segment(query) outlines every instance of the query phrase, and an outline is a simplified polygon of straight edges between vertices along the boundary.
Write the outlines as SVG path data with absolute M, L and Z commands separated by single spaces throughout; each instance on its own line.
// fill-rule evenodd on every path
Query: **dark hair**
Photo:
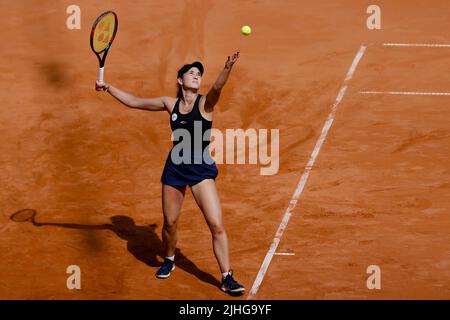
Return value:
M 178 98 L 184 101 L 184 98 L 182 90 L 182 86 L 178 83 L 177 82 L 178 89 L 177 94 L 177 98 Z
M 194 67 L 198 68 L 202 76 L 204 72 L 204 68 L 201 62 L 197 61 L 194 62 L 190 64 L 186 64 L 182 67 L 179 70 L 177 74 L 177 78 L 182 78 L 184 74 L 185 73 L 191 69 L 193 67 Z M 182 91 L 182 87 L 178 82 L 177 84 L 178 89 L 177 94 L 177 98 L 178 98 L 184 101 L 183 93 Z

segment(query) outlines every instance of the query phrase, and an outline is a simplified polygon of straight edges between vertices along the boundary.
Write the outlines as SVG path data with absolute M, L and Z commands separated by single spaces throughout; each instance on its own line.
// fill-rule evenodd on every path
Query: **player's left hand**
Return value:
M 234 64 L 238 59 L 240 54 L 240 51 L 238 51 L 231 56 L 231 58 L 229 55 L 227 61 L 225 65 L 226 70 L 227 69 L 231 69 Z

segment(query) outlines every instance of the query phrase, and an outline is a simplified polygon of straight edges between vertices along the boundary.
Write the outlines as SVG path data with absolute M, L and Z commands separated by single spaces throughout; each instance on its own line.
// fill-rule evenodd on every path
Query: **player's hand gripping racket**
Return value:
M 118 21 L 117 16 L 113 11 L 106 11 L 99 16 L 94 23 L 92 27 L 90 38 L 90 44 L 93 51 L 96 55 L 98 59 L 99 63 L 99 67 L 98 82 L 103 85 L 105 59 L 117 32 L 118 25 Z M 103 53 L 102 57 L 99 56 Z

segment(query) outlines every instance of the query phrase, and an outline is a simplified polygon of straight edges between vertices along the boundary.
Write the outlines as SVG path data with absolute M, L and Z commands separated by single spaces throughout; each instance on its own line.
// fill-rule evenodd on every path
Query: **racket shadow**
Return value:
M 108 230 L 113 232 L 121 239 L 127 241 L 127 250 L 138 260 L 151 267 L 159 267 L 162 263 L 158 261 L 158 256 L 162 261 L 164 258 L 164 244 L 156 232 L 157 225 L 153 224 L 146 226 L 138 226 L 133 219 L 124 215 L 117 215 L 110 217 L 111 223 L 95 225 L 67 223 L 37 222 L 35 218 L 38 213 L 32 209 L 24 209 L 11 215 L 10 219 L 16 222 L 30 222 L 37 227 L 48 226 L 73 229 L 92 230 Z M 200 269 L 187 257 L 177 248 L 176 251 L 176 266 L 181 269 L 193 275 L 202 281 L 215 286 L 220 286 L 220 282 L 212 275 Z M 22 217 L 25 214 L 29 214 L 29 217 Z M 17 218 L 21 215 L 21 220 Z

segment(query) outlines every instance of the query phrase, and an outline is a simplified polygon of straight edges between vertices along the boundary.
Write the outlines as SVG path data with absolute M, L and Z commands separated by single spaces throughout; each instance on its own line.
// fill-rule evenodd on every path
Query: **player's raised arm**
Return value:
M 238 51 L 230 57 L 229 55 L 224 68 L 219 75 L 216 81 L 212 87 L 209 91 L 206 97 L 205 106 L 205 112 L 212 112 L 215 106 L 219 99 L 220 95 L 222 89 L 226 83 L 234 63 L 238 60 L 240 52 Z
M 123 104 L 128 107 L 133 108 L 141 109 L 151 111 L 162 111 L 167 110 L 169 104 L 168 97 L 148 98 L 143 98 L 137 97 L 132 94 L 126 92 L 109 84 L 96 81 L 96 91 L 106 91 Z

